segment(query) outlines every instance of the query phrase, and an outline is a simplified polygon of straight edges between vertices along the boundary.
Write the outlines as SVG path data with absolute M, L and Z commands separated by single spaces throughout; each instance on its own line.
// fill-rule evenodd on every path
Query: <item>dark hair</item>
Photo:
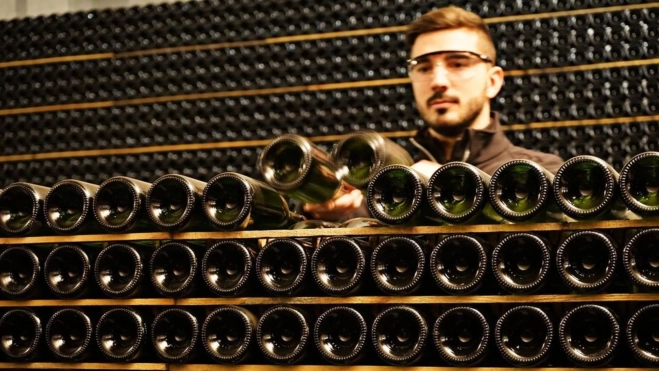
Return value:
M 406 43 L 411 49 L 419 35 L 429 32 L 448 29 L 464 28 L 474 30 L 481 34 L 486 50 L 481 51 L 495 62 L 496 58 L 496 49 L 487 25 L 481 17 L 474 13 L 455 6 L 449 6 L 430 11 L 415 20 L 408 25 L 406 31 Z

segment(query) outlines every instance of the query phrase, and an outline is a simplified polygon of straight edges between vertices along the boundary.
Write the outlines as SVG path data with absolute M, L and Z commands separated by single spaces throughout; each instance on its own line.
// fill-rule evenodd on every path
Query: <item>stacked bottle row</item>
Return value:
M 116 100 L 217 91 L 246 90 L 278 87 L 407 77 L 407 71 L 404 61 L 409 57 L 402 32 L 375 35 L 229 48 L 169 54 L 155 54 L 135 57 L 19 67 L 5 69 L 5 88 L 0 94 L 0 108 L 10 108 L 96 101 Z M 654 33 L 659 25 L 654 8 L 649 9 L 501 24 L 492 26 L 502 35 L 495 35 L 498 43 L 498 62 L 505 70 L 556 67 L 659 57 L 659 38 Z
M 359 0 L 346 3 L 322 4 L 311 4 L 301 1 L 288 2 L 282 10 L 276 1 L 263 1 L 256 4 L 246 1 L 231 1 L 207 0 L 195 2 L 181 2 L 111 10 L 89 11 L 31 18 L 16 19 L 0 23 L 3 33 L 0 52 L 3 61 L 30 59 L 69 55 L 127 51 L 200 44 L 253 40 L 288 35 L 319 33 L 356 29 L 404 25 L 433 8 L 431 4 L 421 0 L 404 2 L 392 1 L 381 1 L 375 6 L 369 1 Z M 620 5 L 647 2 L 642 0 L 537 1 L 520 2 L 463 0 L 452 3 L 475 12 L 484 17 L 494 17 Z M 655 20 L 652 7 L 647 12 L 649 20 Z M 217 24 L 224 25 L 219 30 Z
M 6 358 L 15 361 L 40 361 L 54 359 L 67 362 L 93 359 L 99 350 L 106 359 L 117 362 L 151 361 L 159 359 L 169 363 L 267 363 L 290 364 L 322 361 L 336 364 L 451 365 L 456 366 L 509 364 L 525 367 L 547 364 L 553 367 L 574 364 L 586 367 L 610 365 L 641 365 L 652 367 L 659 365 L 658 341 L 655 335 L 659 305 L 632 305 L 620 303 L 561 305 L 561 310 L 529 305 L 480 306 L 391 306 L 382 308 L 361 306 L 312 307 L 276 306 L 270 308 L 223 306 L 204 310 L 188 307 L 165 308 L 157 311 L 152 308 L 119 307 L 102 310 L 86 308 L 43 309 L 25 308 L 7 310 L 0 319 L 0 333 L 4 340 L 0 349 Z

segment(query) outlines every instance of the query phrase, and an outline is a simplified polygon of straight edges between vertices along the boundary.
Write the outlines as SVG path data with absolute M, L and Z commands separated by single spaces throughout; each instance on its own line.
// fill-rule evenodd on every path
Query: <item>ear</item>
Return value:
M 502 87 L 504 79 L 504 72 L 502 68 L 498 66 L 493 66 L 489 71 L 489 76 L 487 88 L 486 93 L 488 98 L 491 99 L 495 97 L 498 94 Z

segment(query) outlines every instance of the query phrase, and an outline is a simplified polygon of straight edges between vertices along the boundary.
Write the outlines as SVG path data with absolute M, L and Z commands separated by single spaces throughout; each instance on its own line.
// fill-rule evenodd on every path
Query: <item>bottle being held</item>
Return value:
M 67 308 L 56 311 L 51 317 L 47 323 L 45 333 L 45 340 L 48 347 L 52 354 L 61 361 L 70 362 L 81 362 L 87 359 L 92 352 L 91 346 L 93 329 L 92 321 L 87 313 L 81 309 L 71 308 Z
M 22 246 L 11 246 L 0 253 L 0 290 L 0 294 L 9 299 L 17 300 L 31 298 L 39 296 L 42 292 L 41 269 L 41 264 L 42 260 L 33 249 Z
M 146 195 L 152 184 L 127 177 L 121 176 L 116 176 L 108 179 L 101 183 L 97 191 L 94 203 L 94 216 L 99 224 L 108 231 L 114 233 L 122 233 L 146 231 L 150 231 L 155 229 L 155 227 L 147 215 L 145 206 L 146 202 Z
M 389 295 L 408 295 L 417 291 L 421 287 L 423 280 L 426 267 L 426 254 L 428 247 L 426 242 L 418 238 L 403 236 L 395 236 L 383 240 L 374 250 L 371 255 L 370 262 L 370 269 L 372 278 L 379 290 Z
M 554 175 L 533 161 L 527 160 L 512 160 L 500 166 L 493 174 L 490 182 L 489 193 L 490 201 L 494 209 L 501 217 L 510 222 L 570 221 L 570 219 L 563 214 L 555 203 L 552 190 L 552 184 L 554 180 Z
M 430 218 L 446 224 L 471 224 L 500 223 L 504 221 L 495 211 L 488 196 L 488 191 L 491 177 L 476 167 L 465 162 L 449 162 L 435 171 L 428 181 L 427 191 L 425 196 L 431 212 Z
M 650 228 L 638 232 L 628 241 L 623 250 L 622 255 L 622 265 L 627 275 L 631 280 L 636 288 L 641 291 L 655 292 L 659 290 L 659 228 Z
M 639 217 L 646 218 L 659 216 L 659 152 L 645 152 L 631 158 L 623 167 L 620 173 L 619 183 L 619 187 L 622 199 L 631 212 L 635 213 Z
M 207 219 L 201 209 L 201 202 L 203 190 L 207 183 L 184 176 L 176 174 L 168 174 L 162 176 L 153 182 L 146 195 L 146 208 L 147 214 L 151 221 L 161 229 L 165 230 L 174 231 L 193 230 L 197 231 L 209 229 Z
M 28 183 L 19 182 L 11 184 L 0 192 L 0 229 L 3 234 L 15 236 L 42 235 L 51 232 L 44 219 L 44 200 L 50 189 L 50 188 Z
M 548 280 L 551 264 L 551 249 L 548 240 L 535 234 L 527 233 L 516 233 L 506 237 L 497 244 L 492 253 L 491 262 L 492 271 L 497 282 L 502 289 L 514 294 L 529 294 L 542 289 Z
M 151 324 L 151 341 L 158 357 L 168 363 L 182 363 L 191 361 L 198 355 L 197 344 L 199 340 L 199 324 L 197 319 L 190 311 L 180 308 L 169 308 L 159 313 Z
M 579 231 L 568 236 L 560 245 L 556 253 L 556 265 L 559 277 L 570 290 L 582 293 L 591 293 L 604 291 L 612 282 L 618 265 L 617 244 L 611 237 L 604 233 L 595 231 Z
M 490 351 L 491 329 L 486 316 L 478 309 L 471 307 L 454 307 L 444 312 L 438 317 L 433 326 L 433 344 L 442 359 L 453 366 L 464 367 L 477 365 L 485 359 Z
M 170 241 L 163 244 L 152 253 L 149 263 L 149 271 L 151 282 L 157 292 L 166 297 L 182 297 L 190 295 L 200 287 L 197 283 L 198 269 L 198 253 L 196 246 L 184 242 L 176 241 Z
M 650 304 L 639 309 L 632 315 L 627 324 L 625 331 L 625 335 L 628 345 L 637 361 L 646 366 L 655 368 L 659 367 L 659 304 Z
M 430 273 L 436 285 L 446 293 L 457 295 L 474 293 L 482 286 L 487 270 L 488 256 L 491 248 L 487 242 L 480 237 L 467 235 L 450 235 L 439 242 L 433 249 L 430 255 Z
M 202 259 L 201 266 L 201 275 L 207 287 L 214 294 L 222 297 L 241 296 L 248 294 L 255 284 L 254 279 L 256 249 L 252 244 L 247 241 L 241 240 L 220 240 L 207 249 Z
M 304 219 L 304 217 L 290 211 L 287 202 L 276 190 L 264 183 L 237 173 L 226 172 L 216 176 L 209 181 L 203 191 L 202 198 L 203 209 L 210 222 L 216 227 L 223 230 L 268 229 L 284 229 Z
M 146 319 L 143 314 L 132 308 L 127 307 L 125 308 L 113 308 L 103 313 L 96 324 L 96 344 L 106 358 L 111 361 L 118 362 L 132 362 L 142 357 L 145 352 L 147 339 L 147 330 L 149 323 Z
M 398 366 L 408 366 L 417 362 L 422 358 L 424 349 L 425 349 L 429 332 L 427 323 L 423 315 L 418 311 L 412 307 L 400 305 L 388 308 L 377 315 L 372 325 L 371 332 L 371 340 L 377 354 L 381 359 L 390 364 Z
M 54 231 L 61 234 L 72 234 L 95 233 L 100 232 L 101 228 L 97 224 L 92 222 L 94 219 L 92 215 L 92 205 L 98 186 L 93 184 L 71 179 L 67 179 L 56 183 L 47 194 L 44 201 L 44 212 L 47 225 Z
M 554 336 L 554 326 L 551 319 L 546 311 L 537 307 L 524 305 L 515 307 L 505 312 L 496 323 L 494 335 L 497 348 L 504 360 L 517 367 L 534 367 L 546 361 L 549 357 Z
M 609 364 L 616 353 L 617 347 L 620 340 L 621 330 L 617 316 L 613 311 L 606 307 L 592 304 L 585 304 L 577 307 L 567 312 L 559 323 L 558 332 L 559 341 L 564 352 L 570 361 L 582 367 L 599 367 Z
M 322 313 L 315 322 L 313 334 L 316 347 L 319 352 L 324 359 L 333 364 L 342 365 L 354 364 L 364 358 L 366 351 L 365 346 L 368 339 L 368 329 L 367 322 L 361 312 L 351 308 L 342 306 L 338 306 L 329 309 Z
M 218 363 L 232 364 L 243 363 L 252 357 L 255 335 L 258 319 L 252 312 L 242 307 L 230 306 L 223 306 L 218 308 L 208 315 L 202 324 L 201 337 L 205 351 Z
M 278 364 L 293 364 L 298 363 L 304 359 L 308 350 L 308 346 L 312 321 L 310 315 L 304 310 L 300 308 L 288 306 L 276 306 L 266 311 L 260 318 L 257 325 L 256 338 L 259 348 L 268 361 Z
M 115 298 L 128 298 L 138 296 L 143 292 L 144 286 L 145 267 L 146 261 L 141 251 L 140 247 L 124 243 L 113 243 L 102 249 L 97 256 L 94 265 L 94 273 L 95 279 L 103 294 Z
M 43 271 L 47 288 L 55 295 L 59 297 L 68 299 L 81 297 L 89 294 L 92 287 L 90 283 L 91 269 L 91 263 L 94 258 L 89 256 L 89 254 L 79 246 L 75 245 L 60 245 L 51 251 L 44 262 Z
M 411 166 L 414 162 L 410 154 L 401 146 L 389 139 L 374 131 L 361 131 L 349 135 L 338 143 L 337 143 L 332 152 L 332 158 L 338 170 L 343 176 L 345 182 L 359 189 L 365 189 L 368 184 L 376 173 L 385 166 L 396 164 Z
M 26 308 L 16 308 L 5 312 L 0 319 L 0 338 L 4 340 L 0 344 L 0 350 L 8 359 L 18 362 L 26 362 L 39 359 L 42 355 L 41 347 L 42 343 L 42 321 L 33 310 Z

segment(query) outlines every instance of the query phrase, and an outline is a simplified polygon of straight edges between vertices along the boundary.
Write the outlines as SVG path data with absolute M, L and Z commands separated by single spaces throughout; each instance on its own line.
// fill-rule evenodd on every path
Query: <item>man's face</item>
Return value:
M 489 101 L 488 92 L 490 64 L 486 63 L 477 57 L 466 54 L 472 59 L 460 60 L 465 54 L 439 53 L 418 59 L 423 63 L 421 71 L 429 71 L 423 81 L 411 80 L 416 103 L 421 116 L 428 125 L 439 134 L 451 137 L 459 136 L 478 116 Z M 430 32 L 419 35 L 414 44 L 411 51 L 411 60 L 430 53 L 444 51 L 468 51 L 480 54 L 484 53 L 480 34 L 473 30 L 460 28 Z

